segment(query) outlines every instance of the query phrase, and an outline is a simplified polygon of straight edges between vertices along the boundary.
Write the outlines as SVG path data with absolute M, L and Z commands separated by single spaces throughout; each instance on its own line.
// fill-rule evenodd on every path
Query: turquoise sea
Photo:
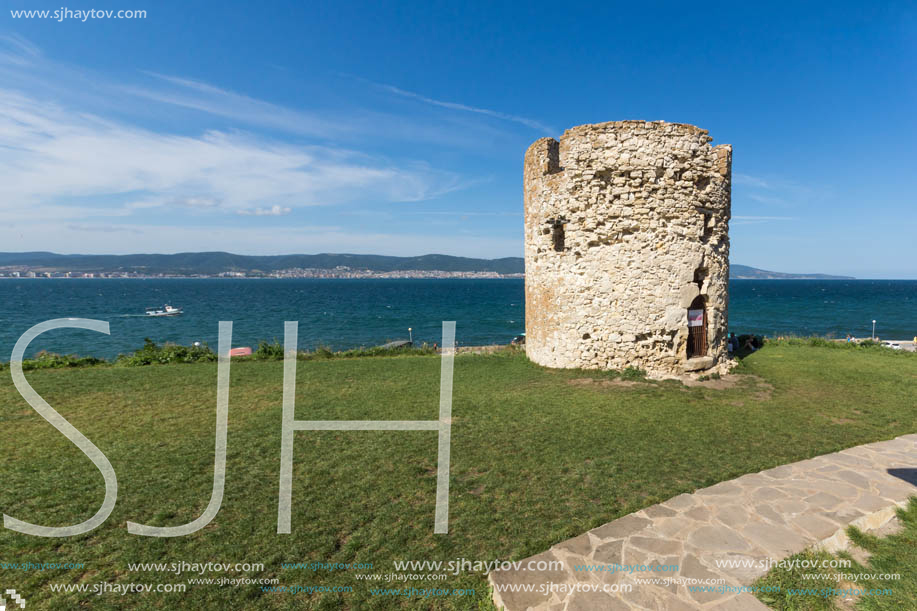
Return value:
M 37 338 L 29 348 L 28 356 L 41 349 L 111 358 L 142 346 L 144 338 L 187 344 L 200 340 L 216 347 L 218 320 L 234 321 L 233 346 L 255 346 L 259 340 L 283 339 L 283 321 L 299 320 L 300 348 L 312 348 L 321 344 L 336 349 L 377 345 L 393 339 L 408 339 L 410 326 L 415 342 L 440 342 L 441 320 L 456 320 L 458 345 L 504 344 L 524 329 L 523 280 L 417 279 L 352 280 L 320 279 L 261 280 L 204 279 L 0 279 L 0 361 L 8 361 L 17 338 L 32 325 L 54 318 L 91 318 L 110 322 L 111 336 L 80 330 L 55 330 Z M 917 335 L 917 281 L 879 280 L 836 281 L 736 280 L 730 284 L 730 326 L 732 331 L 770 335 L 871 336 L 872 320 L 877 320 L 877 336 L 886 339 L 909 339 Z M 167 303 L 186 309 L 180 317 L 147 318 L 143 309 Z

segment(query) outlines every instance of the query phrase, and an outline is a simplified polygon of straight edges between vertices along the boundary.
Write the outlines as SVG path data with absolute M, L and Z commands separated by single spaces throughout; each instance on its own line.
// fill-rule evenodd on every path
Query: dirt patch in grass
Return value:
M 758 386 L 758 389 L 754 395 L 754 399 L 761 401 L 767 401 L 771 399 L 773 395 L 773 386 L 765 382 Z
M 771 397 L 773 390 L 773 386 L 760 377 L 755 375 L 747 374 L 727 374 L 718 378 L 701 380 L 694 378 L 687 377 L 681 378 L 682 383 L 688 387 L 696 387 L 717 390 L 724 390 L 738 388 L 754 388 L 756 391 L 755 398 L 761 400 L 765 400 Z
M 512 352 L 516 350 L 516 347 L 505 345 L 490 345 L 486 346 L 458 346 L 454 349 L 456 354 L 492 354 L 498 352 Z
M 713 379 L 706 379 L 702 380 L 687 376 L 679 378 L 683 384 L 688 387 L 695 387 L 713 389 L 729 389 L 748 384 L 752 380 L 761 380 L 757 376 L 742 374 L 729 374 Z

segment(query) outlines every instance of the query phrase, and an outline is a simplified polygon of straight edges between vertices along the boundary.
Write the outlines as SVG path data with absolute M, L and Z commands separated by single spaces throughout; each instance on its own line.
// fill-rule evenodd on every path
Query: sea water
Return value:
M 439 342 L 442 320 L 455 320 L 457 345 L 505 344 L 524 330 L 524 280 L 517 279 L 0 279 L 0 361 L 8 361 L 15 341 L 32 325 L 54 318 L 91 318 L 110 322 L 111 336 L 80 330 L 55 330 L 38 337 L 29 347 L 27 356 L 41 349 L 109 358 L 141 348 L 146 337 L 154 341 L 187 344 L 199 341 L 216 347 L 218 321 L 234 321 L 233 346 L 256 346 L 259 340 L 283 339 L 283 321 L 299 320 L 300 349 L 311 349 L 323 345 L 338 350 L 412 338 L 417 344 Z M 874 318 L 878 337 L 885 339 L 910 339 L 917 335 L 917 281 L 879 280 L 735 280 L 730 283 L 729 329 L 741 334 L 845 336 L 870 337 Z M 146 317 L 146 307 L 160 307 L 165 303 L 185 309 L 180 317 Z

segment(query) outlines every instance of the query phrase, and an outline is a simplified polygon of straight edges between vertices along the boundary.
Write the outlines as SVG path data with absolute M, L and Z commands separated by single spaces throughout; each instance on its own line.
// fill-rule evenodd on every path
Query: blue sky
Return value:
M 10 10 L 61 9 L 64 3 L 6 2 L 0 26 L 0 250 L 110 253 L 224 250 L 249 254 L 344 252 L 414 255 L 434 252 L 485 257 L 522 256 L 522 155 L 531 141 L 583 123 L 636 118 L 693 123 L 709 130 L 715 142 L 734 145 L 732 261 L 778 271 L 839 273 L 867 277 L 917 278 L 917 10 L 913 3 L 659 4 L 603 3 L 279 3 L 100 1 L 67 9 L 147 10 L 145 19 L 15 19 Z

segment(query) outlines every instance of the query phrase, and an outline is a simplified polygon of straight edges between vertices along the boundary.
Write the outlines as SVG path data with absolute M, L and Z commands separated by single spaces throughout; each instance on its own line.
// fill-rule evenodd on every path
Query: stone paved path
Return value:
M 751 611 L 768 609 L 751 594 L 732 592 L 690 592 L 684 583 L 637 584 L 635 580 L 660 577 L 701 579 L 722 578 L 728 586 L 746 586 L 767 572 L 765 566 L 816 544 L 834 552 L 847 546 L 846 528 L 852 524 L 866 530 L 878 529 L 894 517 L 895 508 L 917 493 L 917 449 L 917 434 L 857 447 L 744 476 L 668 500 L 616 520 L 558 544 L 543 553 L 526 560 L 558 560 L 563 562 L 563 570 L 516 570 L 491 572 L 489 579 L 492 585 L 535 584 L 535 589 L 547 584 L 634 585 L 630 593 L 615 593 L 579 591 L 529 592 L 494 592 L 494 603 L 510 611 L 529 609 L 557 611 L 714 609 L 718 611 Z M 677 572 L 576 572 L 575 565 L 679 565 Z M 754 560 L 750 568 L 718 568 L 716 560 Z

